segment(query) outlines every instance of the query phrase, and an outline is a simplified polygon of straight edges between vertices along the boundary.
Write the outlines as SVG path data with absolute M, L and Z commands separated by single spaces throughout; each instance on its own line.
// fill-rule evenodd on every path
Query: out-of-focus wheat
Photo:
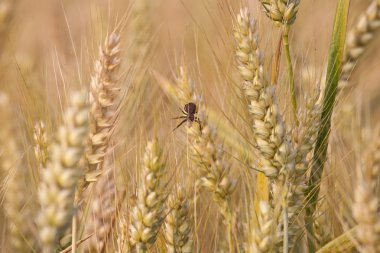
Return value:
M 48 141 L 46 133 L 45 124 L 41 121 L 40 121 L 35 125 L 34 130 L 34 135 L 33 133 L 34 141 L 34 152 L 37 162 L 37 167 L 42 168 L 46 167 L 46 163 L 48 158 Z
M 10 244 L 14 251 L 21 252 L 32 252 L 35 245 L 35 237 L 33 234 L 33 224 L 30 219 L 32 215 L 32 209 L 30 203 L 32 202 L 31 195 L 28 194 L 29 190 L 27 186 L 27 169 L 23 162 L 22 155 L 18 147 L 15 137 L 18 136 L 15 126 L 14 117 L 11 117 L 11 112 L 8 110 L 12 110 L 7 95 L 3 93 L 0 93 L 0 113 L 3 117 L 4 123 L 1 128 L 0 141 L 0 161 L 1 169 L 0 173 L 3 186 L 1 190 L 4 191 L 4 208 L 8 221 L 10 238 Z
M 355 25 L 348 34 L 346 39 L 344 60 L 339 85 L 338 87 L 342 89 L 342 88 L 347 87 L 349 79 L 357 63 L 357 62 L 366 50 L 369 43 L 374 38 L 375 34 L 380 28 L 380 0 L 373 0 L 368 8 L 359 18 Z
M 355 200 L 352 211 L 353 211 L 353 216 L 358 225 L 356 232 L 356 237 L 360 245 L 359 252 L 368 253 L 380 252 L 380 232 L 379 203 L 379 198 L 376 191 L 378 179 L 380 171 L 380 141 L 378 137 L 375 149 L 372 155 L 372 164 L 368 164 L 361 168 L 357 168 L 357 175 L 358 181 L 355 190 Z
M 74 197 L 77 184 L 83 174 L 83 170 L 79 163 L 84 152 L 86 136 L 88 133 L 88 114 L 87 99 L 85 93 L 78 92 L 71 94 L 69 106 L 64 116 L 64 125 L 60 127 L 56 137 L 56 141 L 51 147 L 51 157 L 46 168 L 42 170 L 41 180 L 38 194 L 41 207 L 37 219 L 42 247 L 42 251 L 48 253 L 54 252 L 57 246 L 57 241 L 70 223 L 74 210 Z

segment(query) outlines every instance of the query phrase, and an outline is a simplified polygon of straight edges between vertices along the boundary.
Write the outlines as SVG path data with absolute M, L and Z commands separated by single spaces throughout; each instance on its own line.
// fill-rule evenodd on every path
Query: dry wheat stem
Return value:
M 379 30 L 380 26 L 380 0 L 373 0 L 370 5 L 365 12 L 359 18 L 355 25 L 348 34 L 346 41 L 345 47 L 345 51 L 343 64 L 342 71 L 338 88 L 342 89 L 348 86 L 348 82 L 351 75 L 357 63 L 357 62 L 366 50 L 368 45 L 372 40 L 375 36 L 375 33 Z
M 85 140 L 88 133 L 88 116 L 87 97 L 85 93 L 78 92 L 71 95 L 69 107 L 66 111 L 64 117 L 64 124 L 60 127 L 56 137 L 56 141 L 51 147 L 51 157 L 45 169 L 41 171 L 41 178 L 38 195 L 41 208 L 38 215 L 37 220 L 42 248 L 42 252 L 51 253 L 56 249 L 58 240 L 70 223 L 74 212 L 74 199 L 76 187 L 79 180 L 83 174 L 83 170 L 80 165 L 80 161 L 84 152 L 85 144 Z

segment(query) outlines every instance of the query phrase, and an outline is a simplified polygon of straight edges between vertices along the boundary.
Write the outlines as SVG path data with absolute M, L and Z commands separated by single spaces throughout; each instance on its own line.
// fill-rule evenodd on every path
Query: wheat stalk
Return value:
M 77 92 L 71 95 L 69 107 L 64 116 L 64 125 L 61 126 L 56 136 L 57 140 L 51 147 L 51 157 L 45 169 L 42 170 L 41 182 L 40 182 L 38 195 L 41 208 L 38 215 L 37 220 L 42 248 L 43 252 L 50 253 L 54 251 L 57 245 L 57 241 L 69 225 L 74 212 L 74 197 L 77 184 L 83 173 L 79 163 L 85 148 L 85 139 L 88 132 L 88 112 L 86 94 Z
M 157 235 L 163 221 L 165 207 L 164 202 L 166 197 L 165 192 L 165 187 L 162 178 L 164 172 L 165 166 L 162 160 L 162 152 L 156 139 L 152 139 L 147 145 L 143 159 L 143 183 L 139 186 L 138 193 L 138 199 L 136 205 L 132 208 L 130 225 L 129 229 L 130 239 L 130 247 L 132 252 L 147 252 L 149 247 L 156 241 Z
M 167 215 L 165 219 L 165 234 L 167 249 L 167 253 L 192 253 L 194 245 L 192 232 L 192 215 L 190 205 L 189 205 L 185 191 L 182 188 L 178 187 L 175 193 L 170 196 L 168 200 L 168 206 L 169 210 Z
M 340 80 L 338 88 L 342 89 L 348 86 L 348 82 L 351 75 L 357 63 L 357 62 L 366 50 L 368 45 L 372 40 L 380 27 L 380 0 L 373 0 L 370 5 L 365 12 L 359 18 L 355 25 L 348 34 L 345 46 L 345 51 Z
M 118 85 L 119 78 L 118 71 L 120 64 L 120 36 L 115 33 L 111 33 L 106 39 L 103 47 L 100 47 L 99 53 L 100 55 L 99 59 L 95 62 L 95 69 L 94 74 L 91 79 L 90 90 L 90 127 L 89 140 L 87 154 L 87 158 L 89 165 L 88 172 L 86 175 L 86 181 L 91 182 L 96 181 L 98 176 L 102 173 L 104 158 L 109 147 L 109 143 L 116 118 L 116 111 L 118 106 L 117 102 L 120 97 L 120 88 Z

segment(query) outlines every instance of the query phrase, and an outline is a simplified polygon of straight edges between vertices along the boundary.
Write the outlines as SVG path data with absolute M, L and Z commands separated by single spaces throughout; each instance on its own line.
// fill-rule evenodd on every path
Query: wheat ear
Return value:
M 85 140 L 88 133 L 88 115 L 87 98 L 85 93 L 78 93 L 71 94 L 69 107 L 64 116 L 64 124 L 60 128 L 57 134 L 55 143 L 51 147 L 51 157 L 45 169 L 42 170 L 41 181 L 39 187 L 39 200 L 41 207 L 37 219 L 42 247 L 42 252 L 50 253 L 55 251 L 57 241 L 68 226 L 74 213 L 74 197 L 77 184 L 83 174 L 83 170 L 79 164 L 85 147 Z
M 263 6 L 265 11 L 266 15 L 278 25 L 283 24 L 290 25 L 294 23 L 299 7 L 300 0 L 259 0 Z
M 165 186 L 162 177 L 164 172 L 165 166 L 163 162 L 162 152 L 156 139 L 154 139 L 148 143 L 145 152 L 142 163 L 143 164 L 142 177 L 143 181 L 138 190 L 138 199 L 136 204 L 132 209 L 130 227 L 130 250 L 133 252 L 147 252 L 149 247 L 155 243 L 158 232 L 164 219 L 165 201 L 166 196 L 165 191 Z
M 188 202 L 187 196 L 185 192 L 182 188 L 178 187 L 175 193 L 170 196 L 168 200 L 168 214 L 165 219 L 165 234 L 167 249 L 167 253 L 192 253 L 194 245 L 192 231 L 192 215 L 190 206 Z
M 214 125 L 209 122 L 207 112 L 200 95 L 196 93 L 193 83 L 188 78 L 185 70 L 182 66 L 180 69 L 180 75 L 177 82 L 179 86 L 177 93 L 183 103 L 194 102 L 196 103 L 198 110 L 197 118 L 198 124 L 194 121 L 189 130 L 192 141 L 190 145 L 193 159 L 197 166 L 197 185 L 205 189 L 213 194 L 213 199 L 217 204 L 224 219 L 223 221 L 227 229 L 227 233 L 230 251 L 234 251 L 233 234 L 233 217 L 230 202 L 231 195 L 236 187 L 236 180 L 231 176 L 230 165 L 224 153 L 224 147 L 218 143 L 218 134 Z
M 87 154 L 87 158 L 89 166 L 86 176 L 86 182 L 91 182 L 96 181 L 98 176 L 102 173 L 104 158 L 109 147 L 109 143 L 116 118 L 116 112 L 118 105 L 118 98 L 120 98 L 120 88 L 118 84 L 119 79 L 118 70 L 121 61 L 120 58 L 120 36 L 115 33 L 111 33 L 106 39 L 104 45 L 100 47 L 99 51 L 100 57 L 95 63 L 95 69 L 94 74 L 91 79 L 90 90 L 90 127 L 89 140 Z
M 277 178 L 280 173 L 293 170 L 295 162 L 288 158 L 292 152 L 290 143 L 285 139 L 285 125 L 274 98 L 274 87 L 268 86 L 264 73 L 262 60 L 260 51 L 258 47 L 258 38 L 255 32 L 255 21 L 251 19 L 249 14 L 248 9 L 241 9 L 240 13 L 237 17 L 234 27 L 234 34 L 236 42 L 236 55 L 240 75 L 243 80 L 242 87 L 244 93 L 249 103 L 248 109 L 252 119 L 254 133 L 256 146 L 261 156 L 261 170 L 268 178 Z

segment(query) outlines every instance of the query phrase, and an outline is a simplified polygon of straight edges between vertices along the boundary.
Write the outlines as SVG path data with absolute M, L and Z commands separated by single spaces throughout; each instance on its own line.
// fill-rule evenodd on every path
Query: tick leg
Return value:
M 202 133 L 202 126 L 200 121 L 198 117 L 196 117 L 194 121 L 199 124 L 199 128 Z
M 178 128 L 184 123 L 188 120 L 186 119 L 185 119 L 178 125 L 177 126 L 177 127 L 172 130 L 174 131 Z
M 184 111 L 185 110 L 179 107 L 179 110 L 185 115 L 186 115 L 188 114 Z
M 173 119 L 187 119 L 187 117 L 185 116 L 181 116 L 172 118 Z

